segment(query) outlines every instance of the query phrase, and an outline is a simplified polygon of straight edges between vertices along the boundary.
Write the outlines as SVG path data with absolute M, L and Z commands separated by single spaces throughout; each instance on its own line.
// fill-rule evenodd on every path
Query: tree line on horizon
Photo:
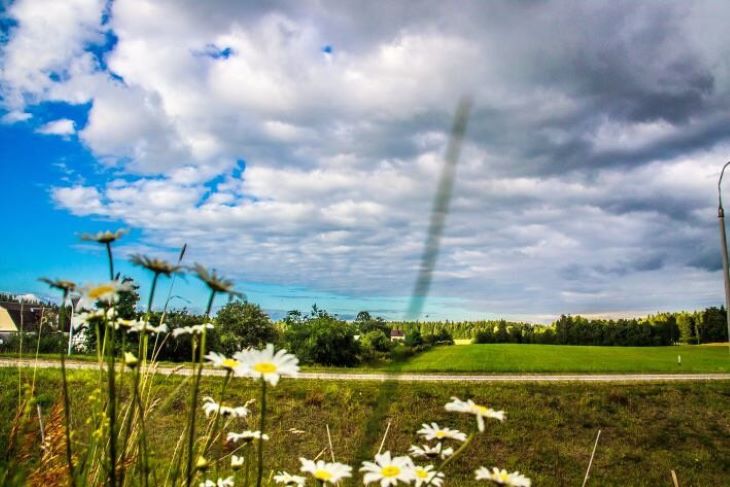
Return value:
M 476 343 L 509 343 L 610 346 L 666 346 L 680 343 L 689 344 L 697 344 L 727 341 L 728 335 L 725 307 L 709 307 L 700 311 L 663 312 L 641 318 L 618 319 L 588 318 L 578 315 L 562 315 L 550 325 L 543 325 L 503 320 L 420 322 L 391 322 L 392 327 L 406 332 L 412 329 L 417 329 L 422 333 L 435 335 L 445 330 L 455 339 L 469 339 Z

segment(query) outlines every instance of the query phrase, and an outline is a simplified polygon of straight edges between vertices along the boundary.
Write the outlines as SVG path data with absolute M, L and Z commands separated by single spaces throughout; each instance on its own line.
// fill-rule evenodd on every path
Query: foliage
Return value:
M 229 355 L 239 350 L 250 347 L 261 348 L 267 343 L 277 341 L 276 329 L 265 312 L 258 305 L 246 302 L 234 301 L 229 303 L 219 310 L 215 319 L 216 327 L 220 343 L 220 350 L 224 353 Z
M 284 333 L 284 340 L 287 349 L 296 354 L 303 363 L 337 366 L 354 366 L 359 363 L 360 349 L 360 344 L 355 338 L 357 330 L 355 326 L 332 316 L 322 310 L 316 309 L 309 316 L 303 317 L 300 322 L 288 325 Z

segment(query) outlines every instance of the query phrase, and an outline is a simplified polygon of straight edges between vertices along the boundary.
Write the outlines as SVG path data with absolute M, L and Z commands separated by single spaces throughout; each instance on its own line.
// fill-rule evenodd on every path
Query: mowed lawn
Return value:
M 730 354 L 727 347 L 717 346 L 622 347 L 575 346 L 518 344 L 471 344 L 437 347 L 404 362 L 387 365 L 386 370 L 397 372 L 464 372 L 487 373 L 680 373 L 707 373 L 730 372 Z M 681 355 L 681 366 L 677 363 Z

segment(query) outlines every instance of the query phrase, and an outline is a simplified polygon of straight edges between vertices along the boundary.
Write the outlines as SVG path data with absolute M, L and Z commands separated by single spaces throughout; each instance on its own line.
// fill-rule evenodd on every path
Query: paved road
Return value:
M 363 381 L 387 381 L 392 380 L 406 382 L 615 382 L 619 383 L 652 382 L 703 381 L 730 381 L 730 373 L 680 374 L 503 374 L 495 375 L 406 373 L 395 374 L 375 373 L 338 373 L 316 372 L 303 372 L 299 374 L 299 379 L 326 380 Z M 188 365 L 175 367 L 159 366 L 156 373 L 167 375 L 191 375 L 191 369 Z M 36 361 L 26 360 L 0 359 L 0 367 L 14 367 L 19 364 L 25 367 L 33 367 Z M 97 369 L 97 363 L 87 362 L 70 361 L 65 365 L 70 369 Z M 43 359 L 38 361 L 38 366 L 44 368 L 60 368 L 60 362 Z M 205 368 L 203 374 L 210 376 L 224 376 L 224 371 Z

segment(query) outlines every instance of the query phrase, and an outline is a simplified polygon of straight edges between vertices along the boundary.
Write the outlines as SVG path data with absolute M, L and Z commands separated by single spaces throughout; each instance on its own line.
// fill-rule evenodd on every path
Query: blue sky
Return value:
M 466 2 L 458 8 L 424 0 L 416 10 L 403 4 L 334 2 L 256 3 L 173 1 L 21 0 L 3 3 L 0 43 L 0 145 L 6 230 L 0 245 L 0 291 L 48 293 L 36 279 L 45 276 L 95 282 L 105 277 L 101 251 L 78 240 L 79 233 L 118 228 L 131 229 L 118 248 L 120 270 L 145 284 L 145 275 L 125 262 L 130 254 L 139 252 L 173 259 L 183 242 L 189 245 L 188 259 L 213 267 L 235 280 L 242 291 L 275 315 L 316 304 L 347 317 L 364 308 L 392 319 L 402 317 L 414 282 L 456 101 L 466 93 L 475 101 L 426 312 L 430 319 L 514 318 L 547 322 L 561 313 L 618 316 L 719 305 L 723 299 L 715 211 L 715 182 L 730 147 L 730 36 L 721 21 L 727 8 L 714 2 L 637 4 L 633 2 L 550 3 Z M 190 277 L 175 290 L 198 309 L 204 299 L 202 287 Z

